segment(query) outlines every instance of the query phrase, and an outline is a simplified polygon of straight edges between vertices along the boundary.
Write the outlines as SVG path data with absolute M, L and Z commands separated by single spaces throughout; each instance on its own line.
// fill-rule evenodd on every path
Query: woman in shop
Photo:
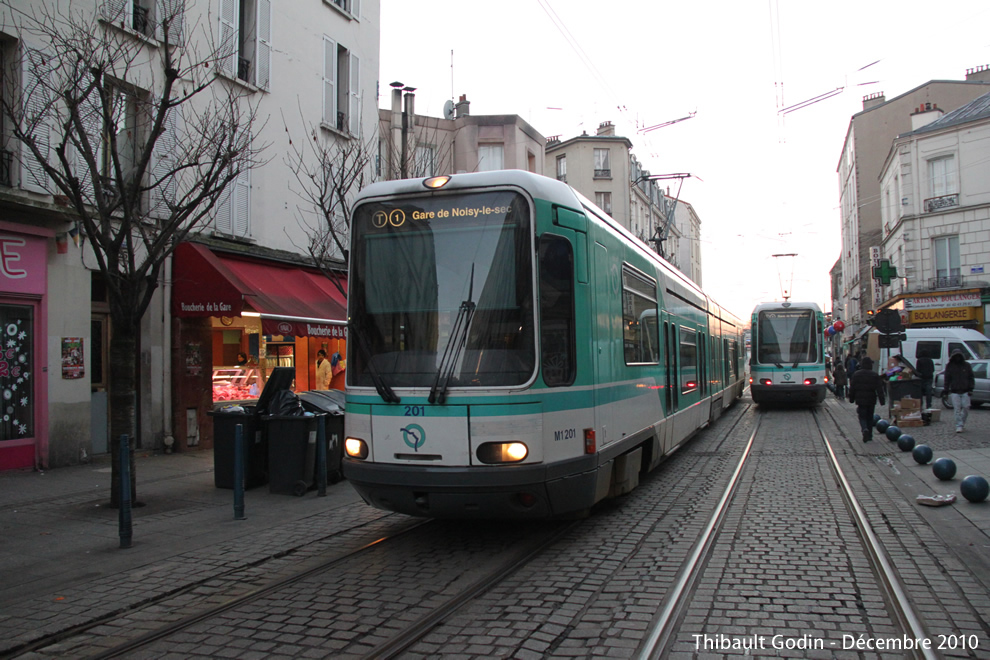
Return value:
M 317 351 L 316 372 L 316 382 L 318 389 L 324 390 L 329 389 L 332 373 L 331 363 L 327 358 L 326 350 L 321 349 Z

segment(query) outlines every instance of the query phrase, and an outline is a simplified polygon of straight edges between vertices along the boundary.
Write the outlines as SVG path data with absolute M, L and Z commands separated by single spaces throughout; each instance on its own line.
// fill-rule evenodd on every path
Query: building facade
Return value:
M 881 255 L 896 269 L 897 275 L 883 291 L 884 300 L 879 307 L 899 310 L 906 327 L 956 326 L 973 328 L 985 333 L 990 303 L 990 92 L 946 114 L 930 105 L 919 106 L 912 115 L 914 129 L 895 138 L 881 173 L 882 233 Z
M 841 221 L 842 251 L 840 256 L 842 275 L 842 296 L 832 303 L 835 317 L 845 322 L 843 341 L 848 341 L 860 333 L 866 321 L 868 311 L 877 309 L 883 300 L 883 293 L 873 282 L 871 248 L 878 252 L 882 239 L 880 173 L 892 142 L 897 135 L 912 130 L 911 113 L 921 105 L 928 104 L 944 108 L 957 108 L 990 90 L 990 72 L 983 70 L 968 71 L 966 81 L 930 81 L 906 93 L 889 100 L 881 93 L 863 97 L 863 111 L 851 116 L 837 168 Z
M 143 449 L 210 445 L 212 424 L 207 414 L 217 400 L 239 388 L 261 387 L 272 365 L 295 366 L 297 389 L 313 386 L 313 356 L 320 347 L 342 350 L 346 317 L 339 297 L 320 279 L 306 256 L 307 213 L 291 183 L 290 140 L 317 139 L 369 144 L 377 128 L 379 5 L 378 0 L 304 0 L 276 5 L 270 0 L 201 0 L 195 3 L 158 0 L 25 0 L 23 8 L 91 20 L 97 39 L 111 35 L 152 63 L 120 83 L 122 94 L 149 95 L 166 72 L 153 69 L 160 48 L 177 48 L 191 59 L 210 47 L 219 55 L 211 85 L 234 91 L 243 109 L 258 112 L 251 140 L 262 152 L 258 165 L 238 178 L 188 243 L 180 245 L 164 270 L 141 328 L 139 343 L 137 445 Z M 3 152 L 0 161 L 0 242 L 5 266 L 0 277 L 0 318 L 13 339 L 13 381 L 1 383 L 19 405 L 0 433 L 0 469 L 67 465 L 108 450 L 108 372 L 109 312 L 105 287 L 93 252 L 52 186 L 40 185 L 20 144 L 10 138 L 9 124 L 0 124 Z M 9 11 L 0 17 L 0 54 L 4 94 L 23 90 L 32 78 L 26 53 L 43 52 L 48 45 L 22 33 Z M 164 43 L 159 19 L 174 7 L 182 10 L 182 39 Z M 142 116 L 126 109 L 127 139 L 144 140 Z M 202 128 L 177 121 L 169 130 L 190 131 Z
M 594 136 L 585 134 L 565 140 L 555 137 L 548 138 L 546 149 L 546 169 L 549 175 L 565 182 L 591 201 L 689 277 L 700 285 L 701 269 L 700 240 L 700 219 L 689 203 L 671 198 L 659 184 L 665 177 L 654 177 L 645 169 L 632 152 L 632 143 L 627 138 L 615 135 L 615 126 L 610 122 L 601 122 Z

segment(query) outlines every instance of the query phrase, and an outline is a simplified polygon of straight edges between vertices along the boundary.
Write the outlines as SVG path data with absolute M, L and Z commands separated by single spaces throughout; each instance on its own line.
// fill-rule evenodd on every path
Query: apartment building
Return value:
M 914 129 L 896 137 L 881 170 L 882 255 L 898 273 L 885 288 L 881 308 L 897 309 L 907 327 L 960 326 L 986 332 L 990 309 L 990 91 L 974 100 L 948 113 L 930 104 L 920 104 L 911 114 Z
M 149 118 L 143 115 L 141 100 L 154 95 L 167 76 L 158 56 L 167 48 L 190 61 L 214 52 L 217 64 L 209 70 L 210 89 L 233 98 L 241 115 L 256 113 L 249 141 L 258 154 L 254 167 L 241 173 L 193 235 L 176 247 L 158 280 L 138 338 L 137 445 L 142 448 L 210 446 L 213 422 L 207 415 L 217 400 L 263 384 L 273 366 L 294 366 L 297 390 L 312 387 L 314 354 L 321 348 L 342 353 L 346 335 L 343 299 L 306 257 L 309 215 L 290 169 L 291 141 L 319 140 L 352 144 L 369 144 L 377 128 L 377 106 L 380 3 L 376 0 L 298 0 L 277 4 L 269 0 L 25 0 L 14 5 L 28 13 L 46 13 L 86 23 L 95 41 L 112 40 L 136 57 L 115 83 L 121 109 L 115 134 L 119 150 L 139 147 L 148 137 Z M 57 189 L 38 172 L 23 144 L 11 138 L 11 116 L 0 123 L 0 210 L 0 239 L 5 265 L 0 274 L 0 319 L 13 338 L 19 376 L 0 380 L 17 405 L 0 429 L 0 469 L 65 465 L 108 450 L 109 408 L 108 388 L 109 304 L 97 257 Z M 49 47 L 42 34 L 25 32 L 22 20 L 8 8 L 0 13 L 0 65 L 3 94 L 16 96 L 36 83 Z M 210 132 L 208 123 L 196 124 L 174 112 L 156 157 L 167 160 L 169 137 Z M 181 15 L 169 38 L 163 33 L 163 17 Z M 47 130 L 37 135 L 53 150 L 60 136 Z M 149 188 L 147 204 L 156 203 L 152 183 L 143 181 Z M 180 78 L 176 90 L 188 89 L 192 81 Z

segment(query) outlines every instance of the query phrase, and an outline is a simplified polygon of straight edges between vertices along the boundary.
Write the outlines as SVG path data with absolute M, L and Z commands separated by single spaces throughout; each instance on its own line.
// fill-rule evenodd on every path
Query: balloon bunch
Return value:
M 842 332 L 844 330 L 845 326 L 844 322 L 840 320 L 837 320 L 825 330 L 825 336 L 830 337 Z

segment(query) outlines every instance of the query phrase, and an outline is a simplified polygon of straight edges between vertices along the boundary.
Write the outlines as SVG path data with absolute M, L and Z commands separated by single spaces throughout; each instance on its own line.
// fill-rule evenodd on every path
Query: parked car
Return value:
M 974 390 L 971 394 L 971 407 L 976 408 L 985 403 L 990 403 L 990 373 L 987 372 L 990 367 L 990 360 L 970 360 L 969 363 L 974 371 L 975 386 Z M 934 391 L 936 395 L 940 394 L 944 385 L 944 371 L 937 373 L 934 384 Z M 947 395 L 942 397 L 943 406 L 948 409 L 952 408 L 950 397 Z

